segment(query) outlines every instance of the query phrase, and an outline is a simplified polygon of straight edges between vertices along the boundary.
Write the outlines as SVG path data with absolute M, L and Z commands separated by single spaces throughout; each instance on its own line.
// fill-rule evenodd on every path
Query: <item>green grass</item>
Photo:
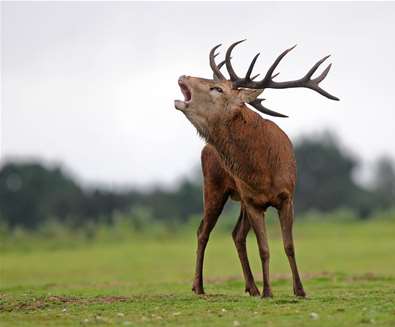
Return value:
M 34 243 L 5 250 L 1 255 L 0 326 L 77 326 L 84 325 L 177 326 L 364 326 L 372 324 L 378 326 L 395 326 L 395 224 L 392 220 L 357 223 L 296 223 L 295 230 L 297 257 L 308 299 L 298 299 L 293 296 L 287 260 L 284 254 L 277 224 L 269 227 L 271 258 L 270 268 L 274 298 L 270 300 L 250 297 L 245 294 L 240 264 L 230 236 L 220 232 L 213 232 L 206 254 L 205 271 L 205 288 L 207 295 L 198 297 L 191 292 L 195 255 L 195 237 L 193 232 L 178 233 L 173 237 L 134 236 L 129 240 L 78 243 L 71 247 L 38 246 Z M 259 258 L 252 234 L 248 243 L 251 264 L 260 287 L 261 275 Z M 56 244 L 55 240 L 47 240 L 48 244 Z

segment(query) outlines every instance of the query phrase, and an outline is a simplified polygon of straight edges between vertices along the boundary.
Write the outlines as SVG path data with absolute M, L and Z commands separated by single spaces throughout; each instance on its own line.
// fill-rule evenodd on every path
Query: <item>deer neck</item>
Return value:
M 261 117 L 243 105 L 234 115 L 217 121 L 208 131 L 206 138 L 207 142 L 214 146 L 223 161 L 226 169 L 233 175 L 235 175 L 247 182 L 254 182 L 250 179 L 256 174 L 256 147 L 254 141 L 261 138 L 259 131 Z

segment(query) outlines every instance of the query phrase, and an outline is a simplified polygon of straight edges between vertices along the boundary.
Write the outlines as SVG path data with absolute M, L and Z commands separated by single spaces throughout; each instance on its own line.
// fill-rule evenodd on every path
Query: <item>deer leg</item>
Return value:
M 198 229 L 197 234 L 197 252 L 196 263 L 195 276 L 192 289 L 196 294 L 204 294 L 203 281 L 203 268 L 204 254 L 207 243 L 209 239 L 209 236 L 217 221 L 219 216 L 220 215 L 228 197 L 228 194 L 220 192 L 218 193 L 208 195 L 206 189 L 205 194 L 205 199 L 204 216 L 202 221 Z
M 268 243 L 267 238 L 267 233 L 263 215 L 261 210 L 258 210 L 251 206 L 247 207 L 247 215 L 250 223 L 255 233 L 259 250 L 259 252 L 262 264 L 263 278 L 263 290 L 262 297 L 273 297 L 272 293 L 269 278 L 269 262 L 270 256 Z
M 250 229 L 250 224 L 246 215 L 245 208 L 244 210 L 242 204 L 238 221 L 232 233 L 232 235 L 238 254 L 242 267 L 246 285 L 245 290 L 247 292 L 252 296 L 256 296 L 261 295 L 255 283 L 253 275 L 250 266 L 247 254 L 246 242 L 246 238 Z
M 294 212 L 293 211 L 293 204 L 292 199 L 288 199 L 290 200 L 286 200 L 278 210 L 282 233 L 284 248 L 291 268 L 293 280 L 293 288 L 295 296 L 305 297 L 306 295 L 299 275 L 295 257 L 295 252 L 292 232 Z

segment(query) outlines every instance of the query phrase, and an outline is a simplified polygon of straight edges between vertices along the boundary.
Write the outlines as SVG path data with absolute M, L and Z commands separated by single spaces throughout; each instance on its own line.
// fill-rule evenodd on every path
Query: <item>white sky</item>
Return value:
M 309 2 L 223 3 L 147 3 L 61 2 L 43 3 L 2 2 L 2 87 L 2 122 L 1 129 L 2 159 L 34 157 L 53 162 L 61 162 L 86 183 L 131 184 L 170 183 L 188 172 L 198 164 L 203 143 L 185 117 L 173 108 L 173 100 L 182 97 L 177 84 L 178 76 L 183 74 L 212 78 L 208 63 L 208 51 L 218 43 L 228 44 L 244 38 L 249 40 L 234 50 L 234 67 L 242 75 L 256 52 L 262 52 L 254 71 L 263 73 L 280 52 L 296 43 L 298 47 L 286 57 L 278 69 L 281 73 L 278 80 L 299 78 L 320 58 L 330 53 L 333 67 L 322 87 L 341 98 L 340 102 L 331 101 L 310 90 L 265 90 L 267 107 L 290 115 L 289 119 L 272 118 L 294 139 L 303 134 L 315 132 L 328 128 L 335 130 L 346 146 L 369 163 L 381 154 L 388 154 L 395 158 L 395 83 L 395 3 L 313 3 Z

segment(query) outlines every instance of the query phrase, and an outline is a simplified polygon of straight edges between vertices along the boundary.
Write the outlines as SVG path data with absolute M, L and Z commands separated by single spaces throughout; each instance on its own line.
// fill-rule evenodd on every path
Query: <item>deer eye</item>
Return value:
M 219 87 L 212 87 L 211 86 L 210 91 L 214 90 L 220 93 L 223 93 L 223 89 Z

